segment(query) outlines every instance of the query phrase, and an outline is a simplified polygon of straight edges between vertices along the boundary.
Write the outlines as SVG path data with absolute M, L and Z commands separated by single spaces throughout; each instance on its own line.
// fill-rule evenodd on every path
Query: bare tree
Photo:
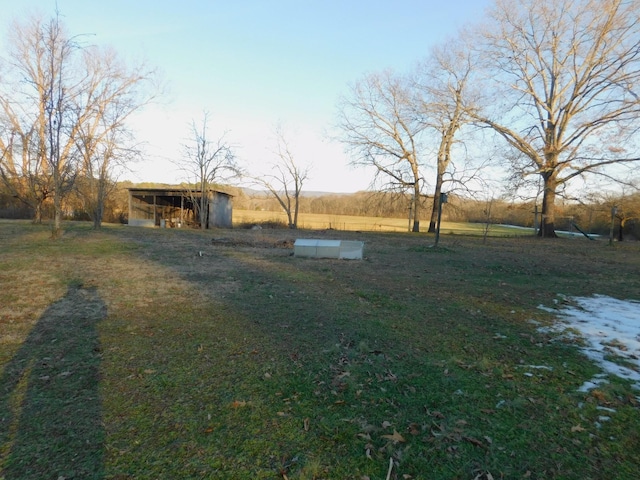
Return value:
M 79 146 L 83 161 L 82 165 L 75 183 L 75 190 L 83 206 L 84 210 L 92 220 L 95 229 L 101 228 L 107 201 L 116 191 L 118 187 L 116 169 L 140 154 L 135 148 L 131 148 L 119 138 L 119 131 L 111 130 L 101 134 L 99 141 L 94 141 L 92 137 L 83 135 L 79 139 Z
M 86 118 L 76 119 L 77 131 L 76 146 L 81 159 L 76 188 L 95 227 L 100 229 L 106 200 L 116 187 L 116 169 L 125 167 L 128 162 L 140 155 L 133 143 L 133 136 L 126 123 L 130 116 L 150 102 L 153 97 L 152 90 L 141 91 L 140 87 L 147 86 L 153 77 L 142 65 L 129 70 L 112 50 L 92 48 L 84 50 L 86 69 L 91 81 L 83 95 L 92 99 L 95 108 L 89 113 L 84 113 L 83 107 L 76 110 Z
M 213 141 L 209 136 L 208 128 L 209 124 L 209 113 L 204 111 L 202 120 L 199 125 L 193 120 L 191 126 L 191 142 L 184 145 L 185 156 L 179 163 L 180 168 L 186 173 L 189 183 L 195 187 L 190 193 L 191 200 L 196 207 L 197 214 L 201 229 L 206 229 L 208 225 L 209 201 L 208 193 L 214 184 L 223 182 L 239 175 L 239 168 L 236 162 L 232 146 L 226 139 L 226 132 Z
M 74 187 L 77 176 L 97 145 L 111 132 L 122 127 L 125 118 L 146 102 L 137 95 L 136 87 L 153 77 L 153 73 L 141 67 L 130 71 L 116 62 L 113 52 L 107 53 L 80 45 L 78 37 L 69 36 L 57 15 L 48 20 L 33 16 L 22 24 L 14 24 L 9 60 L 5 62 L 15 81 L 4 86 L 12 90 L 3 94 L 2 107 L 6 126 L 0 147 L 6 151 L 16 138 L 20 138 L 19 149 L 11 148 L 12 153 L 3 164 L 3 178 L 16 182 L 16 176 L 25 185 L 39 185 L 35 190 L 32 186 L 26 193 L 42 192 L 34 198 L 45 200 L 49 197 L 53 199 L 54 219 L 52 231 L 54 237 L 60 233 L 64 199 Z M 16 168 L 15 155 L 19 151 L 22 155 L 21 168 Z
M 640 219 L 640 195 L 637 188 L 629 189 L 623 188 L 621 193 L 619 192 L 614 193 L 606 191 L 602 191 L 592 197 L 592 204 L 599 205 L 601 210 L 611 219 L 611 228 L 613 229 L 616 222 L 618 225 L 617 238 L 620 242 L 624 240 L 624 233 L 627 226 L 635 222 L 636 224 Z M 630 189 L 631 193 L 625 191 Z
M 589 174 L 608 175 L 620 182 L 628 172 L 619 175 L 610 167 L 627 165 L 640 160 L 634 148 L 638 139 L 637 123 L 640 112 L 640 24 L 638 20 L 639 0 L 498 0 L 491 14 L 492 23 L 483 33 L 479 44 L 488 66 L 487 88 L 495 91 L 494 109 L 474 112 L 476 120 L 494 129 L 519 155 L 513 156 L 513 166 L 521 176 L 539 175 L 543 182 L 542 223 L 539 235 L 545 237 L 555 237 L 555 198 L 575 178 Z
M 412 191 L 412 199 L 413 232 L 419 232 L 421 206 L 420 198 L 423 179 L 420 172 L 419 149 L 419 138 L 426 125 L 416 117 L 411 86 L 406 79 L 389 71 L 367 75 L 353 87 L 349 97 L 343 98 L 338 114 L 338 126 L 342 134 L 340 139 L 353 157 L 352 163 L 356 165 L 376 167 L 376 179 L 383 181 L 382 189 L 390 191 Z
M 436 170 L 432 212 L 428 232 L 435 232 L 439 205 L 445 176 L 452 162 L 453 147 L 456 143 L 456 136 L 460 130 L 470 120 L 467 111 L 470 107 L 469 83 L 474 69 L 473 59 L 469 50 L 461 40 L 457 42 L 451 41 L 446 44 L 435 47 L 428 58 L 419 67 L 416 80 L 416 97 L 414 101 L 418 114 L 424 123 L 426 135 L 435 135 L 434 142 L 437 146 L 436 157 Z M 448 176 L 455 182 L 455 176 Z
M 271 173 L 252 179 L 260 186 L 266 188 L 277 201 L 287 215 L 288 221 L 288 227 L 291 229 L 297 229 L 298 225 L 298 217 L 302 190 L 304 182 L 309 178 L 310 166 L 303 166 L 297 162 L 287 141 L 282 126 L 276 128 L 276 149 L 277 161 L 272 166 Z

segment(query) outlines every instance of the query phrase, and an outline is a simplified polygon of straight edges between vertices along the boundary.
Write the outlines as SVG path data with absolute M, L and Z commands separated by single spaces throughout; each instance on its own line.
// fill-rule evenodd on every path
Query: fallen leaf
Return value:
M 246 406 L 246 401 L 236 400 L 235 399 L 232 403 L 232 407 L 234 408 L 238 408 Z
M 303 425 L 304 431 L 307 431 L 308 433 L 310 426 L 310 422 L 309 418 L 305 418 L 303 421 Z
M 571 432 L 581 432 L 585 431 L 585 427 L 584 429 L 581 425 L 578 425 L 571 427 Z
M 372 448 L 366 448 L 365 452 L 367 459 L 372 460 L 373 460 L 371 453 Z
M 416 423 L 411 423 L 408 428 L 410 434 L 416 436 L 414 435 L 419 435 L 421 432 L 420 427 L 421 426 Z
M 473 437 L 466 437 L 466 436 L 462 438 L 476 446 L 483 448 L 486 448 L 485 444 L 479 440 Z
M 405 440 L 403 436 L 398 432 L 394 428 L 394 430 L 393 434 L 389 435 L 382 435 L 382 438 L 385 438 L 390 440 L 394 443 L 405 442 Z
M 383 421 L 382 424 L 382 428 L 388 428 L 392 426 L 392 424 L 391 423 L 387 421 Z
M 146 374 L 151 374 L 155 373 L 155 370 L 151 369 L 145 369 L 144 372 Z

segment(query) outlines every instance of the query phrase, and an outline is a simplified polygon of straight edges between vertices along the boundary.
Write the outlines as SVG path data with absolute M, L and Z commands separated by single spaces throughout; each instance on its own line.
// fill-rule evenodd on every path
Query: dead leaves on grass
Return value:
M 383 455 L 393 454 L 399 459 L 402 455 L 403 451 L 410 447 L 411 441 L 419 441 L 441 446 L 449 455 L 457 455 L 462 444 L 466 443 L 483 450 L 489 450 L 493 445 L 493 439 L 489 436 L 477 436 L 470 433 L 468 421 L 462 419 L 448 422 L 442 412 L 426 410 L 427 415 L 431 418 L 431 422 L 423 423 L 411 422 L 403 429 L 398 430 L 390 421 L 383 421 L 380 428 L 372 425 L 363 425 L 361 433 L 356 436 L 365 442 L 364 448 L 366 457 L 371 460 L 376 459 L 376 455 L 385 454 Z M 406 445 L 399 450 L 400 445 Z
M 394 429 L 393 434 L 381 435 L 381 438 L 389 439 L 391 441 L 395 444 L 399 443 L 403 443 L 406 441 L 402 435 Z

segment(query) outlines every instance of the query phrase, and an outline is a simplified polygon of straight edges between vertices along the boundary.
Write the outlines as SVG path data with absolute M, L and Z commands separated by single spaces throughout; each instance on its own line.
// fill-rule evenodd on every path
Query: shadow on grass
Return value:
M 98 390 L 99 378 L 100 348 L 96 324 L 106 317 L 106 307 L 95 288 L 85 288 L 78 283 L 69 286 L 65 296 L 47 308 L 17 353 L 6 366 L 0 378 L 0 479 L 23 479 L 66 478 L 98 479 L 104 476 L 103 454 L 104 444 L 101 404 Z

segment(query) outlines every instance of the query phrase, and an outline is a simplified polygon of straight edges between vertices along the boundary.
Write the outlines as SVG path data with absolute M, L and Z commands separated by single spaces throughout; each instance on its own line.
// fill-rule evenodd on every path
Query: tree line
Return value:
M 558 204 L 557 225 L 558 230 L 603 235 L 608 234 L 614 209 L 613 217 L 617 240 L 640 240 L 640 193 L 626 195 L 591 197 L 587 201 Z M 364 191 L 349 194 L 319 193 L 311 195 L 302 194 L 298 201 L 299 213 L 411 219 L 411 212 L 408 207 L 414 202 L 410 195 L 379 191 Z M 514 201 L 506 197 L 486 200 L 480 200 L 464 196 L 451 195 L 443 211 L 444 221 L 501 224 L 533 228 L 541 225 L 541 206 L 531 201 Z M 105 201 L 103 207 L 103 220 L 108 223 L 128 223 L 128 188 L 180 188 L 187 192 L 198 190 L 194 184 L 164 185 L 123 181 L 115 183 L 112 191 Z M 233 209 L 282 212 L 283 205 L 268 191 L 259 191 L 226 185 L 210 185 L 233 195 Z M 0 185 L 0 218 L 33 219 L 33 210 L 18 200 Z M 92 216 L 80 194 L 73 192 L 64 200 L 63 218 L 68 220 L 91 221 Z M 53 218 L 53 207 L 50 203 L 42 212 L 45 217 Z M 425 197 L 422 201 L 424 209 L 431 209 L 431 201 Z
M 591 197 L 585 202 L 564 202 L 557 205 L 556 220 L 558 230 L 578 233 L 582 231 L 589 234 L 606 235 L 609 231 L 614 207 L 613 219 L 618 240 L 631 239 L 640 241 L 640 193 L 627 195 Z M 349 194 L 318 194 L 300 197 L 299 213 L 334 215 L 365 216 L 412 219 L 412 212 L 408 207 L 414 203 L 411 194 L 400 195 L 396 193 L 379 191 L 375 192 L 366 191 Z M 490 224 L 502 224 L 540 229 L 542 222 L 542 206 L 532 201 L 514 201 L 506 197 L 486 200 L 480 200 L 465 196 L 451 195 L 443 209 L 443 217 L 444 221 Z M 240 189 L 234 192 L 234 209 L 282 212 L 282 206 L 270 196 L 263 194 L 248 194 Z M 421 198 L 422 208 L 428 212 L 432 205 L 431 198 Z
M 154 97 L 155 72 L 143 64 L 129 65 L 111 49 L 87 44 L 82 36 L 75 36 L 66 30 L 59 15 L 47 19 L 37 15 L 12 24 L 7 53 L 1 58 L 0 95 L 0 177 L 4 195 L 19 201 L 24 210 L 31 211 L 36 222 L 40 221 L 46 208 L 51 216 L 53 237 L 59 234 L 68 198 L 73 195 L 98 228 L 102 221 L 105 205 L 115 186 L 114 172 L 117 166 L 128 162 L 140 154 L 126 120 Z

